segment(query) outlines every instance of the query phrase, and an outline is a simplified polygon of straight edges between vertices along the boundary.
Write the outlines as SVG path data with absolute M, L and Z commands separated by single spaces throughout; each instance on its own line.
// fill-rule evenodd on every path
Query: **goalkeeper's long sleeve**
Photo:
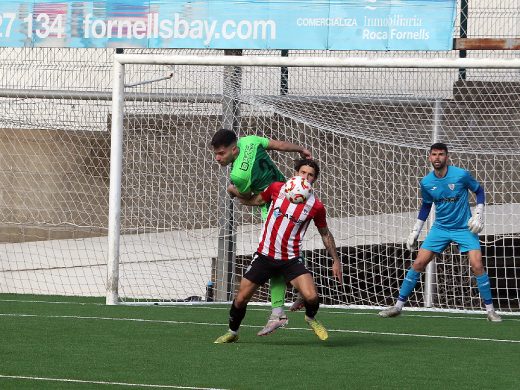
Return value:
M 484 205 L 485 203 L 485 193 L 483 187 L 480 185 L 478 189 L 475 192 L 476 197 L 476 201 L 477 205 L 479 204 Z
M 429 203 L 423 202 L 420 209 L 418 216 L 418 219 L 423 221 L 423 222 L 427 220 L 433 204 L 431 203 Z

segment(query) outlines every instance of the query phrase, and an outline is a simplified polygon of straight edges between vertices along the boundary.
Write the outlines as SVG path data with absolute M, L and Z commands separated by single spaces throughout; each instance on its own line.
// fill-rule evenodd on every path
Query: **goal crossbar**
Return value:
M 113 59 L 120 64 L 176 65 L 236 66 L 265 66 L 288 67 L 353 67 L 376 68 L 466 68 L 489 69 L 513 69 L 520 68 L 520 59 L 516 58 L 501 59 L 497 58 L 379 58 L 357 57 L 344 58 L 304 57 L 247 56 L 216 56 L 162 55 L 116 54 Z

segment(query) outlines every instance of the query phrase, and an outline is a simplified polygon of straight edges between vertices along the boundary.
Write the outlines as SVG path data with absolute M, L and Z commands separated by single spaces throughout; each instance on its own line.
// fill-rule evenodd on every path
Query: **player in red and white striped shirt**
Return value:
M 288 260 L 297 257 L 301 255 L 302 240 L 311 221 L 313 220 L 317 228 L 327 228 L 325 208 L 319 199 L 312 194 L 306 203 L 293 204 L 286 197 L 282 190 L 286 183 L 275 182 L 260 194 L 264 202 L 271 203 L 266 221 L 263 226 L 260 242 L 257 252 L 274 259 L 283 260 Z
M 259 206 L 271 202 L 267 219 L 263 226 L 260 238 L 260 243 L 251 263 L 242 278 L 239 290 L 231 306 L 228 332 L 217 339 L 214 343 L 229 343 L 238 341 L 238 330 L 246 312 L 247 304 L 258 288 L 266 282 L 271 276 L 280 274 L 297 289 L 304 298 L 305 312 L 305 319 L 320 339 L 324 340 L 328 338 L 327 330 L 314 318 L 319 308 L 319 299 L 314 281 L 310 272 L 306 267 L 301 251 L 302 241 L 309 224 L 313 220 L 326 248 L 333 260 L 332 270 L 334 276 L 340 281 L 342 277 L 341 264 L 336 249 L 334 239 L 327 226 L 325 209 L 321 201 L 312 194 L 305 203 L 293 204 L 285 196 L 283 189 L 285 182 L 274 182 L 262 192 L 247 200 L 241 200 L 243 204 Z M 310 159 L 309 163 L 301 166 L 295 174 L 305 178 L 311 183 L 317 178 L 318 165 Z

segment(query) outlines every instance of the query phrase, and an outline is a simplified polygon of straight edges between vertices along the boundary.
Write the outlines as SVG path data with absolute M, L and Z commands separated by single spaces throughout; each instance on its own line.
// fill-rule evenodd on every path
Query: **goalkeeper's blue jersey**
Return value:
M 476 192 L 480 185 L 469 172 L 456 166 L 450 165 L 445 176 L 441 178 L 436 177 L 433 170 L 421 180 L 420 185 L 423 202 L 435 204 L 435 221 L 433 226 L 445 229 L 460 229 L 467 228 L 468 221 L 471 216 L 468 191 Z

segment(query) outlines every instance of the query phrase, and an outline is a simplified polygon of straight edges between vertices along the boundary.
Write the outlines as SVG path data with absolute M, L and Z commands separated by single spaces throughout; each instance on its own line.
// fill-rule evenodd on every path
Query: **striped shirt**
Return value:
M 281 182 L 274 182 L 260 194 L 265 202 L 271 202 L 267 218 L 262 229 L 259 246 L 257 252 L 276 260 L 287 260 L 301 256 L 303 238 L 312 219 L 317 228 L 322 228 L 327 227 L 326 216 L 326 211 L 321 201 L 312 194 L 305 203 L 295 204 L 291 203 L 285 196 L 283 189 L 285 183 Z

